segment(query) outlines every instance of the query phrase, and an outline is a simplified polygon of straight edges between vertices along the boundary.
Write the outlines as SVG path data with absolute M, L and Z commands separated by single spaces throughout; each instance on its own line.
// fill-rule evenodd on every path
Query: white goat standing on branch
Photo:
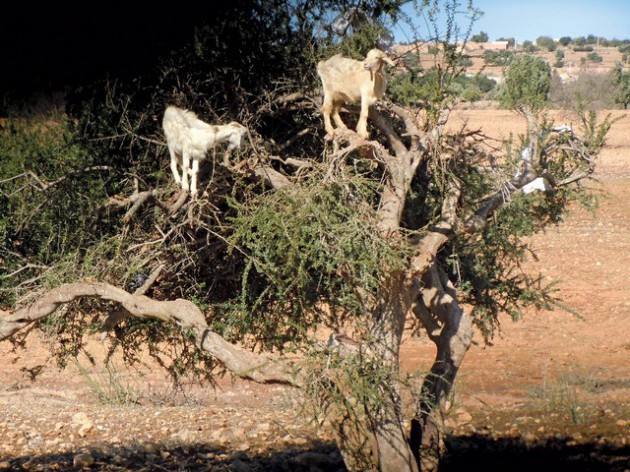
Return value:
M 221 144 L 226 143 L 227 147 L 223 161 L 224 166 L 229 167 L 229 156 L 234 149 L 240 148 L 243 138 L 247 132 L 247 128 L 239 123 L 234 121 L 226 125 L 210 125 L 199 119 L 196 114 L 191 111 L 171 106 L 167 106 L 163 120 L 163 128 L 171 159 L 171 169 L 176 182 L 181 185 L 183 190 L 190 191 L 193 196 L 197 196 L 197 183 L 199 168 L 199 162 L 205 158 L 208 151 L 215 148 Z M 177 167 L 179 162 L 182 166 L 182 173 L 181 178 Z M 188 176 L 190 176 L 190 189 L 188 185 Z
M 323 104 L 321 109 L 327 134 L 332 136 L 334 132 L 330 118 L 331 114 L 338 128 L 348 129 L 339 116 L 340 107 L 346 103 L 355 103 L 361 100 L 361 108 L 360 117 L 356 129 L 358 134 L 366 139 L 370 136 L 367 131 L 367 120 L 370 106 L 384 95 L 387 83 L 387 78 L 383 70 L 385 62 L 392 66 L 396 65 L 384 52 L 378 49 L 371 49 L 364 60 L 360 61 L 343 57 L 339 54 L 318 63 L 317 70 L 322 83 L 324 94 Z

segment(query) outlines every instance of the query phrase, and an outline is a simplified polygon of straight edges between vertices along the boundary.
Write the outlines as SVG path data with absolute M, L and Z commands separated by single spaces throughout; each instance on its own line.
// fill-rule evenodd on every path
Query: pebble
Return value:
M 7 470 L 11 469 L 11 463 L 8 461 L 1 461 L 0 464 L 0 470 Z

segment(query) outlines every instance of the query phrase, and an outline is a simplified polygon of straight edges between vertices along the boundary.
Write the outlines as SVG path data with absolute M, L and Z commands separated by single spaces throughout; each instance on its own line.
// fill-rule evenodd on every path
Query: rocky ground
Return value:
M 565 223 L 533 238 L 540 257 L 530 265 L 548 280 L 559 279 L 559 295 L 580 317 L 563 311 L 529 313 L 520 323 L 503 322 L 501 333 L 486 347 L 478 337 L 460 372 L 448 424 L 451 432 L 444 470 L 575 471 L 630 471 L 630 290 L 627 285 L 630 274 L 630 204 L 626 194 L 630 186 L 630 113 L 616 113 L 623 118 L 614 126 L 596 174 L 599 188 L 606 193 L 595 216 L 577 208 Z M 18 351 L 17 359 L 9 343 L 0 344 L 0 470 L 67 470 L 168 471 L 225 470 L 248 471 L 343 471 L 343 462 L 328 432 L 299 418 L 299 399 L 282 388 L 221 379 L 215 388 L 191 384 L 174 393 L 162 373 L 147 368 L 129 372 L 120 366 L 109 372 L 89 365 L 85 358 L 61 372 L 52 364 L 42 340 L 33 338 L 27 351 Z M 523 130 L 525 124 L 509 111 L 467 110 L 453 116 L 452 126 L 465 122 L 498 139 Z M 426 370 L 434 353 L 429 341 L 408 334 L 403 347 L 405 371 Z M 572 122 L 565 113 L 553 114 L 558 123 Z M 91 343 L 98 360 L 100 345 L 96 339 Z

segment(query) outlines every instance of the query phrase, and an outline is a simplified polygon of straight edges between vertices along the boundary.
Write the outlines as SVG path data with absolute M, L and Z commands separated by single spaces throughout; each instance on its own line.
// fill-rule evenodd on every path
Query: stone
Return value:
M 92 455 L 85 453 L 81 453 L 76 455 L 75 455 L 73 459 L 73 464 L 75 467 L 82 468 L 90 467 L 94 462 L 94 458 Z
M 92 430 L 94 426 L 91 422 L 87 421 L 82 424 L 81 425 L 79 429 L 78 434 L 81 438 L 86 436 L 88 432 Z

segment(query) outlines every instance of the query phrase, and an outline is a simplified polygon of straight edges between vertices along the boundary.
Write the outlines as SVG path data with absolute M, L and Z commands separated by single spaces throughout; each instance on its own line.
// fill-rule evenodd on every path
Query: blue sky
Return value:
M 557 38 L 564 36 L 577 37 L 591 34 L 609 39 L 630 39 L 630 0 L 473 0 L 473 5 L 485 13 L 475 24 L 472 30 L 473 34 L 485 31 L 492 40 L 502 37 L 514 37 L 520 42 L 524 40 L 534 40 L 541 35 Z M 393 28 L 397 41 L 406 41 L 410 39 L 398 28 Z M 417 23 L 420 27 L 420 35 L 425 36 L 427 31 L 421 18 Z M 460 2 L 465 4 L 466 0 Z

